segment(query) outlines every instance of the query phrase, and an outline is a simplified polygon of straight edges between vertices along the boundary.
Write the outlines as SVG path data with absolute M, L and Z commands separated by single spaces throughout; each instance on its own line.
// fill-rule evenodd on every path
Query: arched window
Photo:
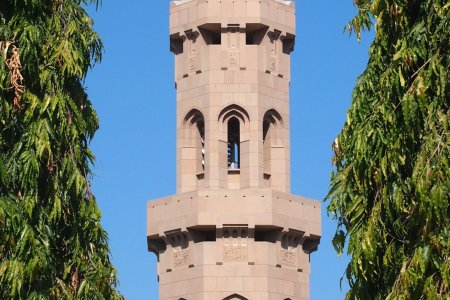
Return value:
M 263 164 L 264 178 L 269 179 L 271 175 L 272 169 L 272 164 L 276 162 L 273 161 L 274 157 L 273 148 L 276 147 L 283 146 L 282 135 L 281 130 L 283 126 L 283 121 L 281 116 L 275 109 L 270 109 L 264 114 L 263 121 Z
M 200 111 L 196 109 L 192 109 L 185 117 L 185 122 L 187 131 L 185 133 L 185 147 L 189 147 L 193 148 L 195 152 L 194 155 L 196 162 L 196 173 L 202 173 L 205 168 L 205 124 L 203 115 Z
M 197 141 L 198 145 L 198 155 L 202 158 L 198 160 L 199 164 L 198 169 L 202 171 L 204 171 L 205 167 L 205 129 L 204 120 L 199 120 L 198 122 L 197 120 L 198 139 Z
M 249 123 L 250 119 L 247 111 L 238 105 L 233 104 L 224 108 L 219 114 L 218 121 L 222 123 L 224 127 L 223 128 L 224 138 L 226 139 L 227 147 L 227 166 L 229 170 L 237 170 L 241 168 L 241 163 L 243 158 L 241 154 L 242 152 L 242 142 L 248 139 Z
M 264 171 L 266 174 L 270 174 L 271 170 L 270 162 L 271 158 L 271 134 L 273 130 L 270 130 L 271 128 L 272 123 L 270 119 L 265 118 L 263 122 L 263 151 L 264 167 Z
M 207 159 L 205 161 L 205 155 L 207 156 L 205 144 L 206 143 L 205 132 L 205 119 L 202 113 L 197 109 L 191 109 L 185 116 L 177 131 L 177 157 L 178 161 L 177 166 L 177 185 L 180 192 L 186 192 L 196 190 L 204 185 L 205 171 Z
M 228 149 L 228 169 L 240 169 L 240 125 L 239 120 L 235 117 L 231 117 L 228 122 L 228 137 L 227 141 Z

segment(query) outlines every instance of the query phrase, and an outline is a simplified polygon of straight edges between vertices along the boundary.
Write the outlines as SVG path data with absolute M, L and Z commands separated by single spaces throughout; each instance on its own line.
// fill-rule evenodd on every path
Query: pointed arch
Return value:
M 185 142 L 187 146 L 193 147 L 195 152 L 196 168 L 196 173 L 200 173 L 204 171 L 205 167 L 205 120 L 203 115 L 200 110 L 196 109 L 191 109 L 186 115 L 184 119 L 185 129 L 186 127 L 185 138 Z
M 274 109 L 268 109 L 270 110 L 266 111 L 263 117 L 263 129 L 265 124 L 270 125 L 272 125 L 278 127 L 284 127 L 284 124 L 282 116 Z M 267 130 L 263 130 L 263 131 L 264 136 L 267 132 Z
M 184 123 L 194 124 L 199 121 L 203 121 L 204 123 L 204 117 L 200 110 L 193 108 L 195 109 L 191 109 L 186 115 L 184 119 Z
M 248 122 L 250 121 L 250 117 L 248 113 L 245 109 L 240 106 L 236 104 L 232 104 L 227 106 L 221 110 L 218 116 L 218 121 L 224 122 L 224 121 L 232 116 L 236 116 L 244 122 Z
M 263 162 L 264 178 L 270 179 L 271 175 L 273 158 L 273 147 L 282 145 L 281 136 L 282 138 L 282 129 L 284 125 L 283 119 L 280 113 L 274 109 L 270 109 L 266 111 L 263 117 L 262 131 L 263 133 Z
M 181 153 L 180 177 L 183 182 L 182 185 L 185 189 L 185 191 L 197 189 L 201 179 L 204 179 L 205 161 L 205 146 L 206 140 L 205 119 L 203 114 L 199 109 L 193 108 L 187 112 L 182 120 L 182 124 L 178 125 L 181 127 L 179 133 L 179 145 Z
M 231 295 L 223 299 L 224 300 L 248 300 L 248 298 L 246 298 L 238 294 L 235 294 Z
M 221 123 L 222 131 L 222 137 L 226 144 L 227 162 L 227 166 L 228 170 L 239 170 L 242 159 L 247 159 L 242 157 L 241 156 L 242 141 L 248 140 L 250 117 L 246 110 L 237 104 L 232 104 L 223 108 L 218 115 L 218 122 Z

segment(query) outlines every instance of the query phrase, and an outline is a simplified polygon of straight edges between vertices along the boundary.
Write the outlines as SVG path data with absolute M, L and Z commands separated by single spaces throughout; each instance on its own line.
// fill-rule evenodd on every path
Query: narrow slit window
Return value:
M 240 125 L 239 121 L 235 116 L 228 121 L 228 169 L 240 169 Z
M 198 109 L 193 109 L 185 116 L 185 123 L 183 143 L 182 152 L 182 159 L 190 162 L 182 172 L 197 177 L 198 180 L 204 179 L 204 175 L 206 162 L 205 155 L 206 157 L 206 152 L 205 123 L 203 115 Z M 195 168 L 192 168 L 192 164 L 194 164 Z
M 201 170 L 204 171 L 205 169 L 205 128 L 203 120 L 201 120 L 197 122 L 197 126 L 199 137 L 200 144 L 199 146 L 201 162 Z
M 263 125 L 263 160 L 264 158 L 263 167 L 264 165 L 263 171 L 268 174 L 270 174 L 271 170 L 270 164 L 271 160 L 271 138 L 270 129 L 271 125 L 270 121 L 266 120 L 264 120 Z
M 282 143 L 280 137 L 282 133 L 281 131 L 282 123 L 282 117 L 275 109 L 271 109 L 265 113 L 262 126 L 263 132 L 263 137 L 262 135 L 263 143 L 263 178 L 267 180 L 271 179 L 271 173 L 274 162 L 275 164 L 273 149 L 274 145 L 282 146 Z

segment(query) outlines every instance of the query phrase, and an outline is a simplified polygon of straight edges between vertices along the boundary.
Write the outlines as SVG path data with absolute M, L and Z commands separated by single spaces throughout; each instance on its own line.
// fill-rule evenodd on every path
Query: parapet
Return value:
M 223 28 L 233 25 L 242 28 L 246 28 L 246 24 L 263 24 L 284 33 L 295 34 L 295 4 L 293 1 L 273 0 L 207 0 L 188 0 L 183 1 L 175 1 L 171 2 L 170 13 L 170 35 L 186 31 L 195 26 L 200 26 L 206 24 L 219 24 Z

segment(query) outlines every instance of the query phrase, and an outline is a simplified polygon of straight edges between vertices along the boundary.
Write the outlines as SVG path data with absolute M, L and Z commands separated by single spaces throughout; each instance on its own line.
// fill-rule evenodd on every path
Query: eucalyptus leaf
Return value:
M 95 158 L 88 146 L 98 127 L 98 117 L 85 91 L 83 81 L 90 67 L 101 60 L 103 46 L 100 38 L 93 28 L 91 20 L 85 9 L 90 5 L 98 6 L 98 1 L 55 1 L 35 0 L 29 1 L 1 0 L 0 5 L 0 257 L 0 299 L 123 299 L 117 290 L 117 273 L 110 260 L 107 235 L 100 224 L 100 213 L 89 187 L 92 176 L 90 165 Z
M 339 255 L 346 250 L 351 258 L 345 274 L 350 286 L 346 299 L 450 299 L 450 170 L 448 161 L 450 157 L 450 42 L 450 13 L 448 0 L 425 0 L 421 1 L 399 0 L 363 0 L 354 2 L 359 12 L 346 28 L 360 40 L 363 31 L 375 27 L 376 34 L 369 51 L 369 61 L 366 69 L 359 77 L 352 96 L 352 105 L 347 114 L 347 121 L 336 139 L 340 147 L 333 147 L 333 169 L 329 192 L 326 198 L 329 215 L 337 221 L 337 230 L 332 243 Z

